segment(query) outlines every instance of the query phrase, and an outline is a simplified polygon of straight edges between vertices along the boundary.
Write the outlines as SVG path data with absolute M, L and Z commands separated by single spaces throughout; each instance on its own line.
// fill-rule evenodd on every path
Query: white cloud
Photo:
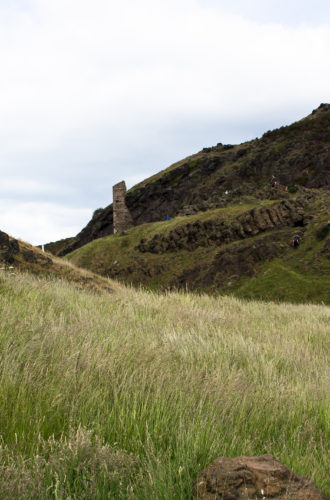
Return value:
M 52 203 L 41 202 L 37 203 L 31 202 L 24 203 L 16 202 L 18 203 L 4 201 L 0 200 L 0 228 L 12 236 L 23 240 L 35 245 L 57 240 L 75 235 L 77 231 L 77 227 L 83 227 L 92 216 L 93 210 L 84 208 L 70 208 Z
M 302 117 L 323 101 L 329 101 L 330 67 L 327 63 L 330 47 L 329 19 L 324 18 L 312 26 L 308 22 L 293 26 L 288 23 L 258 21 L 256 16 L 244 17 L 246 9 L 232 11 L 227 1 L 198 0 L 124 0 L 120 2 L 112 0 L 35 0 L 19 2 L 13 0 L 0 16 L 0 174 L 7 183 L 0 190 L 3 197 L 5 187 L 13 198 L 19 199 L 30 191 L 32 202 L 35 195 L 56 198 L 56 191 L 64 206 L 82 206 L 89 203 L 86 197 L 93 181 L 97 185 L 107 184 L 106 191 L 110 192 L 111 184 L 121 179 L 140 179 L 141 172 L 150 175 L 166 166 L 166 161 L 175 161 L 201 147 L 214 142 L 234 142 L 255 137 L 262 126 L 272 128 Z M 253 0 L 253 12 L 257 12 L 258 2 Z M 247 138 L 246 133 L 248 121 L 251 125 Z M 81 228 L 75 227 L 73 234 Z
M 17 178 L 10 177 L 6 178 L 2 177 L 0 185 L 0 196 L 3 200 L 12 196 L 32 199 L 37 196 L 38 197 L 49 198 L 50 196 L 55 197 L 59 195 L 59 191 L 63 192 L 67 195 L 72 195 L 74 191 L 72 187 L 55 184 L 39 182 L 37 179 Z

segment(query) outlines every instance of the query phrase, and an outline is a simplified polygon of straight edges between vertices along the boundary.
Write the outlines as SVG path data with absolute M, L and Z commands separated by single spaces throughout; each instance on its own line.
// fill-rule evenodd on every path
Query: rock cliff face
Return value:
M 11 264 L 13 263 L 15 259 L 15 255 L 19 253 L 20 249 L 19 248 L 19 244 L 17 240 L 11 240 L 7 234 L 1 231 L 0 232 L 0 263 L 3 264 Z
M 167 216 L 188 215 L 212 208 L 224 207 L 246 197 L 257 199 L 279 199 L 287 186 L 289 192 L 295 192 L 300 187 L 330 189 L 330 105 L 323 104 L 306 118 L 291 125 L 266 133 L 259 139 L 236 146 L 219 144 L 215 147 L 205 148 L 200 152 L 178 163 L 129 190 L 126 196 L 125 202 L 131 214 L 134 225 L 150 222 L 165 220 Z M 113 233 L 113 209 L 110 205 L 103 210 L 99 210 L 88 224 L 59 255 L 64 255 L 94 239 L 106 236 Z M 272 177 L 276 178 L 277 190 L 272 187 Z
M 173 230 L 166 236 L 154 235 L 151 240 L 142 239 L 136 249 L 143 253 L 147 252 L 161 254 L 159 253 L 174 252 L 184 249 L 189 250 L 193 250 L 201 246 L 217 246 L 228 243 L 251 236 L 255 236 L 264 231 L 285 226 L 305 226 L 304 213 L 304 206 L 307 202 L 306 198 L 301 198 L 295 201 L 286 200 L 275 206 L 271 207 L 263 207 L 259 209 L 255 208 L 240 215 L 230 223 L 223 220 L 219 220 L 213 219 L 180 225 Z
M 257 265 L 264 262 L 269 261 L 279 256 L 287 250 L 287 245 L 283 244 L 281 233 L 270 233 L 252 241 L 245 241 L 223 248 L 214 256 L 213 260 L 209 263 L 202 262 L 196 266 L 189 269 L 185 269 L 182 273 L 174 277 L 171 283 L 171 288 L 194 290 L 200 290 L 207 289 L 210 285 L 214 289 L 219 290 L 231 285 L 245 275 L 252 277 L 255 275 Z

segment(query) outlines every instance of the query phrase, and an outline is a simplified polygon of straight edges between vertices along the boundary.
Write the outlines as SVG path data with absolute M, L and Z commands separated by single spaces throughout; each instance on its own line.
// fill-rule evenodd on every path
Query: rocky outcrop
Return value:
M 6 273 L 27 272 L 39 276 L 49 276 L 67 280 L 72 283 L 80 289 L 86 289 L 98 292 L 112 292 L 112 287 L 109 282 L 85 270 L 81 270 L 64 262 L 60 259 L 52 259 L 48 253 L 40 250 L 40 249 L 22 241 L 18 241 L 4 232 L 0 231 L 0 273 Z
M 48 256 L 37 250 L 32 248 L 26 248 L 26 245 L 20 245 L 18 241 L 14 238 L 10 238 L 5 232 L 0 231 L 0 263 L 7 265 L 17 264 L 21 265 L 22 263 L 31 264 L 37 264 L 41 266 L 47 266 L 52 263 L 52 259 Z
M 194 500 L 212 500 L 216 499 L 229 500 L 254 500 L 261 499 L 284 500 L 327 500 L 311 481 L 302 476 L 297 475 L 269 454 L 255 457 L 244 457 L 231 458 L 221 457 L 216 460 L 200 474 L 194 486 Z
M 258 264 L 270 260 L 279 256 L 288 248 L 288 244 L 283 244 L 281 233 L 270 233 L 250 240 L 239 242 L 226 246 L 216 253 L 212 261 L 206 264 L 202 263 L 194 267 L 185 269 L 179 276 L 174 277 L 171 284 L 171 288 L 182 288 L 192 290 L 213 289 L 220 290 L 225 287 L 230 286 L 245 275 L 252 277 L 256 274 Z
M 292 201 L 286 200 L 275 206 L 256 208 L 239 215 L 231 222 L 219 219 L 211 219 L 203 221 L 198 220 L 193 223 L 183 224 L 170 231 L 167 236 L 154 235 L 150 240 L 142 239 L 136 249 L 143 253 L 147 252 L 159 254 L 178 251 L 184 249 L 192 251 L 201 246 L 217 246 L 228 243 L 251 236 L 255 236 L 265 231 L 286 226 L 304 226 L 306 222 L 304 218 L 304 206 L 308 200 L 299 198 L 297 201 Z
M 10 239 L 8 235 L 4 232 L 0 231 L 0 263 L 6 264 L 10 264 L 14 263 L 15 255 L 19 253 L 20 250 L 18 241 L 14 239 Z

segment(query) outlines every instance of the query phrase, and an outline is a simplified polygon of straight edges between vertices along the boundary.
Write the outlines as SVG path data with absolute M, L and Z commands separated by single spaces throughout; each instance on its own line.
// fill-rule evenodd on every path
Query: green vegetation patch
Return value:
M 155 235 L 167 236 L 173 230 L 180 226 L 195 222 L 215 219 L 219 219 L 229 222 L 242 213 L 255 207 L 255 203 L 241 203 L 227 207 L 209 210 L 190 216 L 172 218 L 171 220 L 143 224 L 132 228 L 124 235 L 116 234 L 97 239 L 74 251 L 66 256 L 68 260 L 73 262 L 77 265 L 101 273 L 106 268 L 103 266 L 110 266 L 115 260 L 121 265 L 129 265 L 132 261 L 133 257 L 141 254 L 133 249 L 138 245 L 142 238 L 150 239 Z M 266 200 L 258 203 L 258 207 L 270 205 L 274 204 L 274 201 Z M 153 259 L 155 256 L 148 254 L 148 260 Z M 167 259 L 163 255 L 161 259 Z M 158 255 L 155 259 L 159 260 Z
M 246 302 L 230 297 L 213 297 L 173 293 L 161 295 L 139 291 L 113 283 L 113 294 L 103 295 L 80 291 L 68 284 L 1 272 L 0 280 L 0 496 L 13 499 L 51 498 L 129 498 L 140 499 L 191 498 L 193 484 L 201 470 L 218 456 L 256 455 L 270 453 L 297 473 L 311 478 L 326 495 L 330 493 L 328 469 L 329 457 L 329 330 L 330 310 L 325 306 L 317 306 Z
M 240 298 L 282 301 L 297 303 L 319 303 L 330 304 L 330 267 L 329 252 L 325 250 L 325 239 L 327 235 L 327 213 L 322 213 L 322 209 L 316 207 L 320 212 L 319 216 L 301 231 L 297 227 L 296 232 L 302 236 L 300 246 L 296 251 L 289 245 L 286 253 L 281 257 L 260 265 L 254 277 L 244 277 L 238 282 L 232 285 L 229 293 Z M 287 244 L 291 243 L 288 236 Z M 292 235 L 296 230 L 291 230 Z
M 227 244 L 204 246 L 200 246 L 193 250 L 182 249 L 159 254 L 147 252 L 143 253 L 136 249 L 142 239 L 149 241 L 157 234 L 160 238 L 167 237 L 170 232 L 181 226 L 199 221 L 212 220 L 222 220 L 229 223 L 242 212 L 246 212 L 254 207 L 270 206 L 279 202 L 268 200 L 258 203 L 232 205 L 225 208 L 211 210 L 187 217 L 179 217 L 166 221 L 146 224 L 135 227 L 122 236 L 118 234 L 95 240 L 66 256 L 69 260 L 79 266 L 136 286 L 142 286 L 151 290 L 164 290 L 175 287 L 186 287 L 181 277 L 186 273 L 195 277 L 201 285 L 199 291 L 211 293 L 224 293 L 250 299 L 284 301 L 296 303 L 310 302 L 330 304 L 330 274 L 328 252 L 324 251 L 327 244 L 328 224 L 327 197 L 319 195 L 310 207 L 305 209 L 306 217 L 314 217 L 306 227 L 276 229 Z M 253 275 L 235 274 L 234 280 L 229 276 L 222 284 L 208 283 L 203 279 L 203 273 L 207 272 L 208 266 L 212 266 L 218 252 L 227 249 L 228 253 L 235 252 L 239 245 L 256 245 L 266 234 L 273 235 L 274 244 L 278 246 L 280 257 L 270 259 L 265 251 L 264 260 L 252 267 Z M 300 248 L 294 252 L 290 242 L 296 231 L 302 236 Z M 190 288 L 194 288 L 191 277 Z

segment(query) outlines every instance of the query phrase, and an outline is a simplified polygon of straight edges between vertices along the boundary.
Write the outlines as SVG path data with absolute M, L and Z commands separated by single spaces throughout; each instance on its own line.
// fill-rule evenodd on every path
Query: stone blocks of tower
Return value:
M 132 217 L 125 203 L 126 187 L 125 181 L 122 181 L 113 186 L 113 233 L 124 232 L 133 226 L 133 222 Z

